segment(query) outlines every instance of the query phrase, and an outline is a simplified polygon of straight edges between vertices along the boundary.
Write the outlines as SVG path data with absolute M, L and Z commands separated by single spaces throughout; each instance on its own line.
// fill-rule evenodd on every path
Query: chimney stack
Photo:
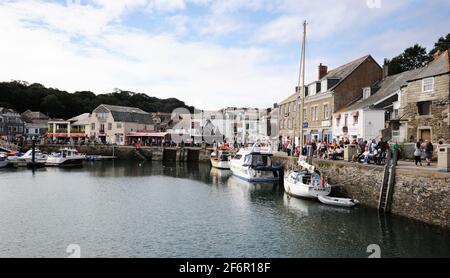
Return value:
M 388 77 L 389 75 L 389 66 L 386 62 L 383 66 L 382 71 L 383 76 L 381 77 L 384 79 Z
M 328 71 L 328 67 L 327 66 L 322 64 L 321 62 L 318 68 L 318 79 L 320 80 L 327 75 Z
M 434 53 L 433 57 L 434 61 L 438 60 L 440 56 L 440 54 L 441 54 L 439 50 L 437 50 L 436 53 Z

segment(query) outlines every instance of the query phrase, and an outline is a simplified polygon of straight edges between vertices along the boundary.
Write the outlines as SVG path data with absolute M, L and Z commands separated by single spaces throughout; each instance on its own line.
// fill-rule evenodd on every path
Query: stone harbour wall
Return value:
M 450 173 L 444 173 L 422 170 L 415 171 L 403 169 L 396 170 L 396 182 L 394 189 L 391 210 L 392 213 L 449 229 L 450 229 Z M 383 178 L 384 168 L 379 166 L 358 164 L 339 161 L 315 160 L 314 165 L 328 177 L 330 183 L 334 186 L 332 192 L 332 196 L 353 198 L 360 201 L 362 205 L 374 208 L 378 208 L 379 196 Z M 285 157 L 274 157 L 274 161 L 285 166 L 286 169 L 295 169 L 297 159 Z
M 93 145 L 78 145 L 73 147 L 80 152 L 89 155 L 115 156 L 117 159 L 124 160 L 142 160 L 144 159 L 154 161 L 183 161 L 192 162 L 209 161 L 211 150 L 198 148 L 186 148 L 183 150 L 180 148 L 145 147 L 142 147 L 138 153 L 134 146 L 129 146 Z M 56 145 L 38 145 L 37 148 L 46 153 L 58 152 L 61 148 L 65 148 L 68 146 Z M 23 151 L 30 149 L 32 146 L 26 146 Z

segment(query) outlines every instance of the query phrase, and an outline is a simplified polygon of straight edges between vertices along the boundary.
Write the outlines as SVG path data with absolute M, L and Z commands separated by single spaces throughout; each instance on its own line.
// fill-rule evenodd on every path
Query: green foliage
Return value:
M 401 54 L 395 57 L 390 60 L 386 60 L 386 62 L 389 66 L 389 75 L 394 75 L 402 72 L 416 69 L 424 66 L 429 59 L 429 56 L 428 56 L 425 48 L 417 44 L 412 47 L 408 48 Z
M 0 82 L 0 107 L 6 107 L 14 109 L 21 113 L 27 110 L 40 111 L 54 118 L 58 118 L 67 119 L 85 113 L 89 113 L 99 105 L 104 104 L 137 107 L 148 112 L 165 112 L 170 113 L 176 108 L 182 107 L 189 109 L 192 113 L 194 108 L 175 98 L 161 99 L 144 94 L 127 91 L 116 90 L 112 93 L 96 95 L 94 93 L 87 91 L 76 92 L 72 94 L 65 91 L 61 91 L 57 89 L 47 88 L 40 84 L 31 84 L 21 81 L 14 81 L 10 82 Z
M 416 69 L 425 66 L 429 62 L 433 60 L 433 56 L 437 51 L 444 52 L 450 48 L 450 32 L 447 36 L 439 38 L 439 39 L 435 44 L 433 49 L 428 53 L 426 49 L 418 44 L 415 45 L 406 49 L 405 49 L 403 53 L 391 59 L 392 60 L 385 59 L 385 64 L 389 65 L 389 75 L 394 75 L 402 72 Z
M 435 43 L 434 47 L 430 52 L 429 54 L 430 58 L 438 51 L 442 53 L 449 49 L 450 49 L 450 33 L 445 37 L 443 37 L 439 38 L 438 42 Z

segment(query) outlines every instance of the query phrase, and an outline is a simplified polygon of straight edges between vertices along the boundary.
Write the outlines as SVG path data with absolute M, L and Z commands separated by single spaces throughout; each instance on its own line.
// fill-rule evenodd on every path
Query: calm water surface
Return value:
M 382 257 L 450 257 L 450 235 L 447 231 L 404 218 L 393 216 L 387 218 L 379 217 L 377 210 L 360 207 L 353 209 L 333 208 L 311 201 L 288 198 L 274 185 L 251 185 L 231 176 L 230 172 L 211 169 L 208 164 L 190 165 L 182 164 L 164 165 L 160 163 L 109 162 L 85 163 L 85 168 L 70 170 L 51 168 L 36 171 L 7 169 L 0 170 L 0 257 L 67 257 L 66 249 L 69 244 L 80 244 L 82 257 L 367 257 L 366 249 L 369 244 L 380 244 Z

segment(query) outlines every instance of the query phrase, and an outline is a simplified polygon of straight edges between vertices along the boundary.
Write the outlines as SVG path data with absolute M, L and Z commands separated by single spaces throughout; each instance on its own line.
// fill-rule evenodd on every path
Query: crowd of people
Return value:
M 321 140 L 310 140 L 306 141 L 301 152 L 302 155 L 307 155 L 308 148 L 312 149 L 313 156 L 317 158 L 335 160 L 344 159 L 344 150 L 346 145 L 353 145 L 357 148 L 356 153 L 352 158 L 352 161 L 367 164 L 372 163 L 380 165 L 385 163 L 387 150 L 392 147 L 394 149 L 400 151 L 399 145 L 396 142 L 390 143 L 381 139 L 378 141 L 374 139 L 372 140 L 358 140 L 354 139 L 351 141 L 347 138 L 339 140 L 334 139 L 330 142 L 325 142 Z M 279 145 L 279 151 L 285 152 L 290 156 L 299 156 L 300 152 L 300 147 L 298 146 L 294 147 L 292 141 L 288 138 L 285 143 Z

